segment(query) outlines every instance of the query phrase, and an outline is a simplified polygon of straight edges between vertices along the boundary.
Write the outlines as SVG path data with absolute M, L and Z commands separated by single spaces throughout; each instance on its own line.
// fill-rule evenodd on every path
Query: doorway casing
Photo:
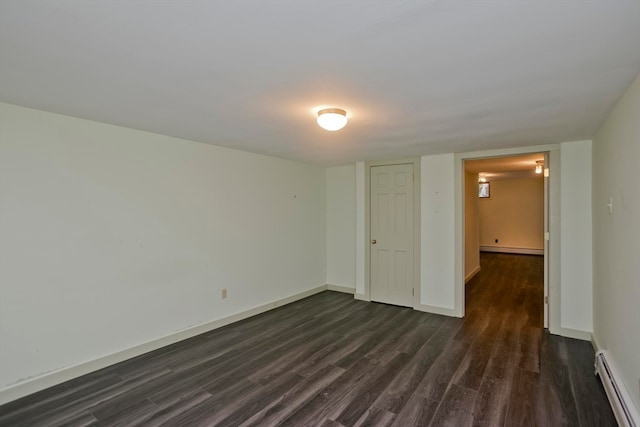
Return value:
M 560 146 L 556 144 L 539 146 L 471 152 L 454 155 L 455 221 L 455 306 L 454 310 L 459 317 L 464 317 L 465 310 L 464 255 L 464 161 L 468 160 L 495 157 L 504 157 L 545 152 L 547 162 L 545 166 L 549 171 L 549 177 L 545 186 L 545 234 L 545 270 L 545 296 L 548 296 L 548 306 L 545 306 L 545 318 L 548 310 L 548 323 L 549 331 L 553 333 L 560 333 L 560 240 Z

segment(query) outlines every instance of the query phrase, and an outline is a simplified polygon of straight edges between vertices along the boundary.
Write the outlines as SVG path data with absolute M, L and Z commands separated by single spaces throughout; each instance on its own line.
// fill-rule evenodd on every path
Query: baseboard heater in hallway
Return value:
M 613 410 L 615 416 L 619 425 L 625 427 L 640 427 L 640 417 L 627 391 L 622 382 L 618 380 L 620 377 L 617 369 L 607 351 L 602 350 L 597 352 L 595 361 L 596 375 L 599 375 Z

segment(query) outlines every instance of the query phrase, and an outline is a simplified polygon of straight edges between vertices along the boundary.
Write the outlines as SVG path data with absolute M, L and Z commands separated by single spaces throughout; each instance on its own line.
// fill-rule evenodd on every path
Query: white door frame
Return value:
M 404 159 L 379 161 L 369 161 L 365 163 L 365 175 L 364 190 L 365 202 L 364 247 L 365 251 L 364 264 L 364 294 L 359 295 L 355 295 L 356 299 L 371 301 L 370 262 L 371 251 L 370 219 L 370 196 L 371 186 L 370 179 L 372 167 L 403 164 L 413 164 L 413 171 L 414 219 L 413 230 L 414 234 L 413 245 L 413 255 L 414 259 L 413 266 L 413 307 L 416 308 L 416 301 L 419 301 L 420 273 L 420 168 L 420 158 L 408 158 Z
M 549 264 L 545 272 L 545 288 L 544 293 L 548 298 L 548 326 L 551 333 L 559 333 L 560 329 L 560 223 L 560 148 L 559 144 L 546 145 L 472 152 L 456 154 L 454 155 L 455 227 L 456 244 L 455 249 L 455 310 L 461 318 L 465 314 L 464 252 L 464 160 L 468 160 L 495 157 L 515 156 L 524 154 L 547 153 L 548 163 L 544 167 L 549 169 L 548 190 L 548 222 L 545 222 L 545 232 L 549 232 L 550 240 L 545 242 L 545 262 Z

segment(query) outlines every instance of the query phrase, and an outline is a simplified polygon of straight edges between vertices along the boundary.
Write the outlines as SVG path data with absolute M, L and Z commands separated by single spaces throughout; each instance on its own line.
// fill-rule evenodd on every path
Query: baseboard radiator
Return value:
M 599 375 L 613 410 L 615 416 L 619 425 L 625 427 L 640 427 L 640 417 L 625 387 L 619 379 L 619 374 L 611 358 L 605 350 L 596 352 L 595 367 L 596 375 Z

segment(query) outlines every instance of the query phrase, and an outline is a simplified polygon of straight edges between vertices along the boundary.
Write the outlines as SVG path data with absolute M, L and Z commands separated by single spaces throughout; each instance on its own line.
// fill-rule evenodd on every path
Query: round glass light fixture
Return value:
M 331 131 L 336 131 L 342 129 L 347 123 L 346 111 L 342 109 L 336 108 L 327 108 L 319 111 L 318 113 L 317 122 L 319 126 L 326 130 Z

